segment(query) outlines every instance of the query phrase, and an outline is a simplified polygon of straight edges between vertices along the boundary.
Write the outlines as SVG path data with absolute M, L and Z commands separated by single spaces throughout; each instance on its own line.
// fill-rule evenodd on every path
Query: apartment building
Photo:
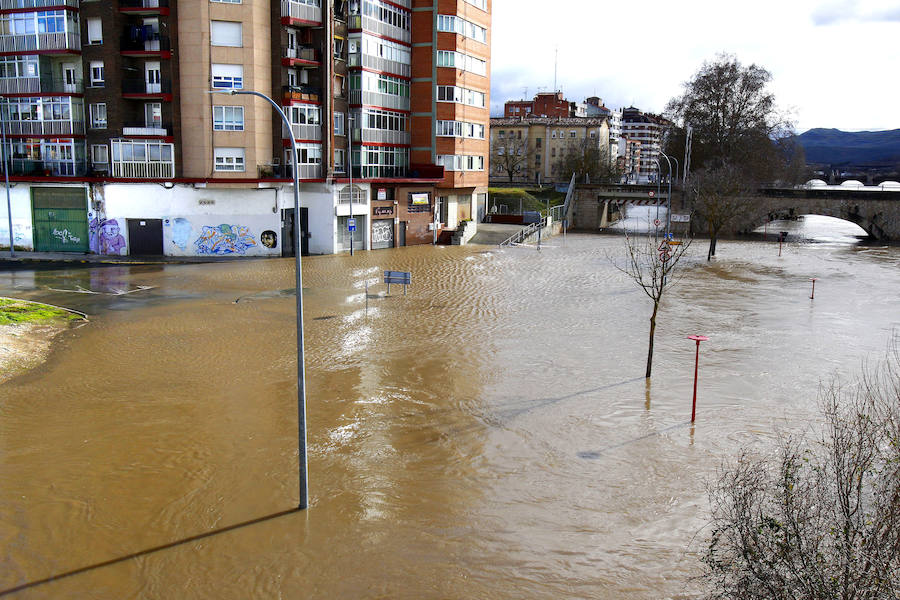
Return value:
M 504 105 L 504 117 L 558 117 L 563 118 L 579 116 L 596 116 L 594 115 L 576 115 L 577 108 L 576 103 L 567 101 L 561 91 L 554 92 L 544 92 L 536 94 L 532 100 L 507 101 Z
M 629 107 L 622 110 L 621 136 L 629 140 L 640 144 L 640 154 L 638 168 L 634 174 L 633 183 L 646 183 L 655 181 L 658 176 L 657 162 L 661 148 L 663 136 L 672 123 L 659 115 L 645 113 L 634 107 Z
M 0 0 L 0 113 L 9 137 L 10 176 L 24 184 L 14 191 L 16 244 L 25 248 L 141 254 L 291 254 L 294 219 L 300 219 L 302 252 L 331 253 L 349 248 L 351 234 L 356 248 L 376 248 L 430 242 L 475 213 L 478 201 L 487 199 L 490 3 L 486 0 L 461 0 L 417 5 L 411 0 Z M 61 228 L 44 222 L 49 213 L 59 216 L 62 205 L 70 207 L 62 243 L 52 232 Z M 293 211 L 292 170 L 296 168 L 302 181 L 300 215 Z M 274 99 L 290 120 L 290 129 L 266 101 L 245 92 L 258 91 Z M 108 229 L 116 229 L 117 243 L 103 243 Z M 298 164 L 293 165 L 292 137 L 298 145 Z
M 531 183 L 567 183 L 573 174 L 564 170 L 560 164 L 567 152 L 591 146 L 600 150 L 600 155 L 610 162 L 609 121 L 604 117 L 544 118 L 540 117 L 520 118 L 503 118 L 491 118 L 491 151 L 494 158 L 490 179 L 499 183 L 509 183 L 512 171 L 512 182 Z

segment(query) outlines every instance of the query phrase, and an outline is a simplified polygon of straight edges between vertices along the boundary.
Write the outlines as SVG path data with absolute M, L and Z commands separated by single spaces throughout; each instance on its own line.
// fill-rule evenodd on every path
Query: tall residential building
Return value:
M 123 240 L 114 244 L 117 253 L 201 254 L 206 253 L 291 254 L 293 219 L 300 219 L 303 251 L 329 254 L 349 247 L 370 248 L 430 242 L 474 215 L 479 202 L 486 204 L 488 169 L 490 0 L 343 0 L 0 0 L 0 113 L 9 137 L 10 175 L 27 184 L 15 215 L 25 247 L 60 249 L 37 224 L 54 203 L 84 204 L 84 215 L 72 214 L 71 229 L 87 231 L 77 248 L 102 252 L 102 223 L 114 221 Z M 293 214 L 291 137 L 297 142 L 302 203 L 300 215 Z M 243 92 L 253 90 L 271 96 L 291 120 L 288 129 L 266 101 Z M 226 240 L 224 244 L 208 244 L 204 236 Z M 69 200 L 41 200 L 42 195 Z
M 563 118 L 579 116 L 594 116 L 592 115 L 578 115 L 576 103 L 567 101 L 561 91 L 554 92 L 542 92 L 535 95 L 532 100 L 507 101 L 504 106 L 504 117 L 558 117 Z
M 638 168 L 634 176 L 633 183 L 645 183 L 656 180 L 658 173 L 657 162 L 661 148 L 662 137 L 671 123 L 661 116 L 649 113 L 644 113 L 633 106 L 622 110 L 622 130 L 621 135 L 631 141 L 640 143 L 640 160 Z

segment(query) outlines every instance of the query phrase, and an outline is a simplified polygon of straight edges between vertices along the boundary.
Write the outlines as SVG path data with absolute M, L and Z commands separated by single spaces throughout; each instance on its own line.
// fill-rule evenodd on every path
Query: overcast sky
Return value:
M 669 99 L 682 93 L 682 86 L 706 60 L 714 60 L 718 52 L 734 53 L 743 64 L 756 63 L 773 73 L 771 88 L 780 107 L 791 110 L 799 133 L 818 126 L 848 131 L 900 129 L 900 0 L 757 0 L 753 3 L 694 0 L 637 2 L 582 0 L 492 0 L 492 116 L 500 115 L 505 100 L 530 98 L 539 91 L 552 91 L 554 84 L 554 51 L 558 47 L 557 86 L 570 101 L 583 101 L 586 96 L 599 95 L 610 109 L 633 105 L 648 112 L 661 112 Z

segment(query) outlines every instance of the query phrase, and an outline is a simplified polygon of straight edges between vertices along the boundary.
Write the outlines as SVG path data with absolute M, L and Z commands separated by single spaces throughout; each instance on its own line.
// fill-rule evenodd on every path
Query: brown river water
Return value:
M 697 241 L 683 280 L 668 292 L 660 311 L 652 384 L 643 379 L 650 303 L 609 261 L 623 253 L 622 237 L 582 235 L 552 238 L 546 248 L 418 247 L 304 259 L 308 399 L 310 508 L 6 594 L 15 598 L 694 598 L 707 508 L 706 485 L 722 462 L 745 446 L 766 453 L 779 431 L 808 429 L 816 419 L 816 388 L 834 376 L 853 378 L 865 358 L 878 356 L 900 325 L 900 247 L 860 246 L 829 230 L 816 241 L 791 241 L 779 258 L 777 242 L 720 241 L 717 260 L 706 263 L 706 242 Z M 60 337 L 46 364 L 0 386 L 0 595 L 11 588 L 296 507 L 298 499 L 293 261 L 280 259 L 197 265 L 0 272 L 0 293 L 70 306 L 90 314 L 91 322 Z M 405 297 L 399 286 L 372 285 L 366 314 L 365 280 L 377 281 L 383 269 L 412 271 L 413 283 Z M 689 426 L 695 347 L 686 335 L 709 335 L 701 348 L 697 424 Z M 801 234 L 810 221 L 780 225 Z M 810 277 L 820 278 L 810 300 Z

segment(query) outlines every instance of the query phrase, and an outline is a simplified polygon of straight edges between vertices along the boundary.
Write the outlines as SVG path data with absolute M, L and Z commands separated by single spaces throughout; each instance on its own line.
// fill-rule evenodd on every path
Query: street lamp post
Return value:
M 349 150 L 348 154 L 349 160 L 349 171 L 348 169 L 349 179 L 350 205 L 350 222 L 353 222 L 353 190 L 353 175 L 352 171 L 353 165 L 352 161 L 353 131 L 353 125 L 355 120 L 352 114 L 348 114 L 348 122 L 350 127 L 349 146 Z M 354 253 L 353 244 L 353 239 L 355 231 L 348 231 L 350 239 L 350 254 L 352 258 Z
M 11 207 L 10 191 L 8 171 L 9 167 L 8 162 L 7 150 L 6 131 L 5 122 L 0 115 L 0 132 L 2 132 L 2 156 L 4 172 L 7 203 L 9 231 L 10 258 L 15 257 L 13 225 Z
M 296 314 L 298 369 L 298 383 L 297 392 L 298 414 L 299 492 L 299 509 L 303 510 L 308 508 L 308 474 L 305 375 L 304 340 L 302 289 L 302 270 L 300 244 L 300 211 L 298 149 L 291 122 L 275 101 L 262 93 L 246 90 L 211 90 L 210 93 L 224 93 L 232 95 L 253 95 L 268 101 L 281 118 L 289 133 L 292 151 L 294 210 L 294 237 L 296 273 Z
M 667 203 L 666 237 L 667 241 L 669 236 L 671 219 L 670 218 L 671 212 L 671 200 L 672 178 L 672 164 L 670 158 L 664 153 L 660 151 L 660 155 L 664 157 L 667 160 L 669 168 L 668 186 Z

